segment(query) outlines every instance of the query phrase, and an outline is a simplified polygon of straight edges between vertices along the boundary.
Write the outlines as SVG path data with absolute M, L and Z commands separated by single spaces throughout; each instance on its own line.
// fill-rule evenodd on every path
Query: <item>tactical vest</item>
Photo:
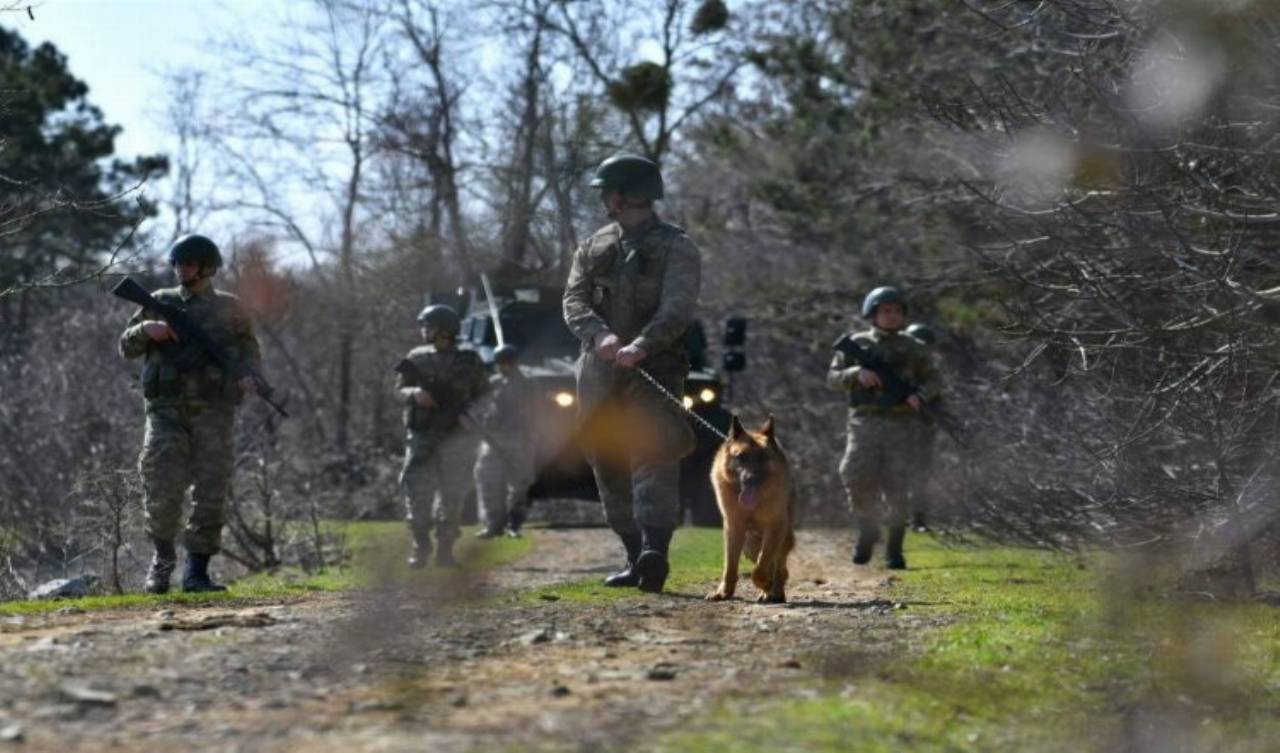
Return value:
M 141 382 L 144 395 L 148 401 L 192 401 L 235 405 L 241 402 L 243 395 L 234 379 L 194 342 L 150 343 L 142 368 Z M 182 309 L 216 342 L 224 347 L 235 362 L 246 357 L 239 346 L 234 332 L 235 300 L 228 296 L 211 295 L 184 300 L 176 290 L 167 289 L 155 292 L 156 299 Z

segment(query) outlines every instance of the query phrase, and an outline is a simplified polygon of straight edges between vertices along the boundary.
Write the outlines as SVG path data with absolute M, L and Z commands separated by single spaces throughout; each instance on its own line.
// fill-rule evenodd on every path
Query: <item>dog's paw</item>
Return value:
M 785 595 L 771 595 L 767 593 L 760 593 L 756 599 L 757 603 L 770 604 L 777 604 L 786 603 L 786 599 Z
M 705 600 L 715 602 L 724 601 L 730 599 L 732 595 L 731 594 L 727 594 L 722 590 L 717 589 L 717 590 L 710 593 L 705 597 Z

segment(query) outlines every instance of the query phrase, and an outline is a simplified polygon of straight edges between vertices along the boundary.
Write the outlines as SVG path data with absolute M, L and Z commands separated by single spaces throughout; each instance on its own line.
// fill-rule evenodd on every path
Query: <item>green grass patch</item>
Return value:
M 676 530 L 670 550 L 671 574 L 666 587 L 667 591 L 694 593 L 701 597 L 721 575 L 723 545 L 721 531 L 717 529 L 687 527 Z M 518 596 L 523 600 L 534 601 L 548 598 L 573 602 L 622 601 L 649 598 L 632 589 L 609 588 L 602 585 L 603 575 L 569 583 L 552 585 L 527 591 Z M 618 544 L 618 566 L 622 566 L 624 559 L 622 547 Z
M 652 746 L 655 750 L 814 751 L 994 751 L 1109 749 L 1131 741 L 1123 736 L 1127 729 L 1170 738 L 1150 749 L 1173 749 L 1173 739 L 1192 746 L 1187 750 L 1265 751 L 1280 734 L 1280 610 L 1260 604 L 1217 604 L 1119 595 L 1105 591 L 1107 560 L 1098 556 L 1088 560 L 1013 548 L 960 549 L 943 547 L 932 539 L 914 536 L 907 543 L 912 569 L 900 575 L 886 596 L 913 604 L 905 614 L 945 615 L 948 624 L 911 636 L 909 654 L 868 674 L 841 681 L 813 677 L 812 699 L 778 701 L 743 695 L 685 726 L 693 731 L 666 735 Z
M 409 582 L 415 579 L 448 579 L 452 573 L 430 568 L 423 571 L 410 571 L 405 564 L 410 538 L 403 522 L 331 522 L 326 524 L 329 533 L 345 536 L 347 554 L 345 561 L 319 572 L 307 573 L 293 567 L 251 575 L 232 582 L 228 592 L 207 594 L 184 594 L 177 591 L 163 596 L 137 593 L 92 596 L 79 599 L 29 600 L 0 603 L 0 616 L 34 615 L 69 608 L 91 611 L 101 610 L 161 608 L 167 605 L 209 605 L 246 606 L 294 599 L 317 593 L 343 591 L 369 584 L 376 577 L 380 584 Z M 533 545 L 529 537 L 514 539 L 507 538 L 479 541 L 473 538 L 474 529 L 464 529 L 462 538 L 454 546 L 463 571 L 479 571 L 511 562 L 525 555 Z M 173 578 L 176 587 L 180 572 Z

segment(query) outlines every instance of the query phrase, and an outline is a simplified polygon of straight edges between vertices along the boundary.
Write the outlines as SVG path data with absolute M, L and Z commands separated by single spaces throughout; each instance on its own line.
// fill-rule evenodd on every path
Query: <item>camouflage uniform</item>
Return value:
M 693 451 L 697 442 L 687 419 L 636 372 L 623 369 L 601 360 L 592 352 L 596 336 L 606 330 L 618 336 L 624 344 L 634 341 L 648 356 L 639 364 L 674 395 L 680 395 L 690 366 L 680 338 L 692 323 L 700 284 L 700 260 L 697 247 L 679 227 L 656 220 L 628 233 L 617 222 L 607 225 L 581 244 L 574 254 L 563 303 L 566 323 L 583 344 L 577 368 L 579 404 L 585 418 L 590 459 L 610 527 L 621 536 L 638 536 L 640 527 L 673 528 L 679 523 L 679 460 Z
M 416 542 L 426 542 L 433 527 L 443 553 L 458 537 L 462 507 L 471 481 L 469 472 L 475 461 L 477 438 L 475 432 L 464 428 L 458 418 L 466 406 L 489 390 L 488 374 L 477 353 L 458 349 L 438 350 L 432 344 L 413 348 L 404 359 L 418 371 L 413 378 L 400 373 L 397 378 L 397 391 L 405 407 L 406 451 L 399 482 L 406 502 L 406 519 Z M 413 397 L 418 387 L 425 389 L 439 405 L 432 408 L 419 407 Z
M 205 357 L 181 366 L 175 358 L 184 343 L 162 345 L 151 340 L 143 330 L 143 321 L 161 319 L 159 313 L 143 309 L 134 314 L 120 339 L 119 350 L 126 359 L 145 357 L 141 381 L 146 402 L 145 436 L 139 464 L 144 490 L 144 507 L 148 531 L 153 540 L 172 541 L 181 529 L 182 506 L 187 488 L 192 486 L 192 508 L 184 533 L 185 547 L 192 553 L 212 555 L 220 551 L 224 509 L 234 465 L 233 430 L 235 407 L 242 401 L 242 393 L 234 378 Z M 158 301 L 179 306 L 235 359 L 251 362 L 256 369 L 261 355 L 249 317 L 235 296 L 214 290 L 211 284 L 199 294 L 184 287 L 162 289 L 153 294 Z
M 481 519 L 489 531 L 499 531 L 511 520 L 515 529 L 524 516 L 528 491 L 536 476 L 530 410 L 534 397 L 530 383 L 518 368 L 512 375 L 494 374 L 490 380 L 491 388 L 490 399 L 478 413 L 486 434 L 482 440 L 474 472 Z
M 878 525 L 881 517 L 880 496 L 885 498 L 889 527 L 905 525 L 910 480 L 918 474 L 918 450 L 922 418 L 908 404 L 884 405 L 879 402 L 883 392 L 881 388 L 868 389 L 859 382 L 860 367 L 849 363 L 845 353 L 836 352 L 826 379 L 829 387 L 849 394 L 847 447 L 839 468 L 841 478 L 854 512 L 866 525 Z M 899 333 L 874 328 L 852 336 L 854 340 L 873 349 L 899 377 L 921 388 L 925 399 L 936 399 L 941 385 L 926 348 L 920 341 Z

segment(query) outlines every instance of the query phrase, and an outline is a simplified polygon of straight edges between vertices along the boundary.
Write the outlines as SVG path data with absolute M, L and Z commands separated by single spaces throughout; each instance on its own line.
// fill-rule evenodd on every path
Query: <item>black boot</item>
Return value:
M 521 531 L 523 523 L 525 519 L 525 513 L 521 510 L 510 512 L 508 524 L 506 531 L 506 535 L 513 538 L 520 538 L 522 534 Z
M 673 529 L 669 528 L 656 528 L 644 527 L 642 531 L 642 550 L 634 568 L 639 577 L 638 587 L 642 591 L 649 593 L 661 593 L 669 573 L 668 551 Z
M 183 591 L 187 593 L 225 592 L 227 587 L 213 582 L 208 573 L 209 562 L 212 555 L 188 552 L 182 584 Z
M 173 541 L 161 540 L 153 540 L 154 552 L 149 571 L 144 588 L 146 592 L 159 595 L 168 593 L 170 589 L 170 582 L 171 576 L 176 567 L 176 551 Z
M 453 546 L 455 539 L 453 536 L 447 537 L 437 531 L 437 550 L 435 554 L 435 567 L 450 568 L 458 566 L 458 562 L 453 555 Z
M 421 569 L 427 567 L 433 549 L 429 531 L 411 533 L 413 542 L 410 554 L 407 560 L 407 564 L 412 569 Z
M 879 524 L 870 520 L 864 519 L 859 521 L 859 533 L 852 559 L 853 563 L 860 565 L 866 564 L 871 560 L 874 547 L 880 536 Z
M 907 566 L 903 551 L 903 545 L 906 529 L 905 523 L 890 526 L 887 544 L 886 555 L 886 565 L 888 569 L 899 570 L 905 570 Z
M 618 534 L 626 550 L 627 565 L 624 569 L 606 578 L 603 582 L 606 587 L 635 587 L 639 585 L 639 576 L 635 569 L 636 562 L 640 555 L 642 547 L 642 538 L 638 533 Z

